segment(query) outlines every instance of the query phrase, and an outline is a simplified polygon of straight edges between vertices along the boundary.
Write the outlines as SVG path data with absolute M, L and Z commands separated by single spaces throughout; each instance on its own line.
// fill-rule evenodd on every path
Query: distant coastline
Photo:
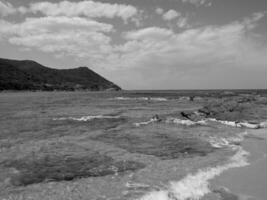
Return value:
M 72 69 L 55 69 L 44 66 L 34 61 L 28 60 L 16 60 L 4 59 L 0 58 L 0 91 L 64 91 L 118 91 L 122 89 L 119 86 L 106 79 L 105 78 L 86 67 L 80 67 Z

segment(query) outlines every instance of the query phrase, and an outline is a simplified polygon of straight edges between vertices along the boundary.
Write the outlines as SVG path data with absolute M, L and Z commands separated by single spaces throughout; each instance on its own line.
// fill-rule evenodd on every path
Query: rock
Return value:
M 80 156 L 69 155 L 61 156 L 53 154 L 39 157 L 31 157 L 29 156 L 23 159 L 6 161 L 3 167 L 14 168 L 20 173 L 15 173 L 10 177 L 10 181 L 13 185 L 18 186 L 24 186 L 32 184 L 39 183 L 46 181 L 70 181 L 74 179 L 82 178 L 103 176 L 116 174 L 121 172 L 138 170 L 145 167 L 145 165 L 141 163 L 133 161 L 117 161 L 110 157 L 99 153 L 91 151 L 87 153 L 87 155 Z
M 249 102 L 247 105 L 247 100 L 237 97 L 239 98 L 227 98 L 220 101 L 211 102 L 202 108 L 198 110 L 199 113 L 206 118 L 213 118 L 221 120 L 233 121 L 237 121 L 249 118 L 248 113 L 249 115 L 249 110 L 252 108 L 249 106 Z
M 206 117 L 204 116 L 200 113 L 198 112 L 187 111 L 183 111 L 179 114 L 181 114 L 181 118 L 182 117 L 189 120 L 196 122 L 196 121 L 200 121 L 204 118 Z
M 168 134 L 163 134 L 152 132 L 147 132 L 144 134 L 133 133 L 133 132 L 128 133 L 122 132 L 123 133 L 117 132 L 112 133 L 105 133 L 97 136 L 92 139 L 107 143 L 126 150 L 132 153 L 138 153 L 148 155 L 152 155 L 158 157 L 163 160 L 170 159 L 175 159 L 180 157 L 195 156 L 204 156 L 209 153 L 213 152 L 214 148 L 207 142 L 196 138 L 178 138 L 174 135 Z

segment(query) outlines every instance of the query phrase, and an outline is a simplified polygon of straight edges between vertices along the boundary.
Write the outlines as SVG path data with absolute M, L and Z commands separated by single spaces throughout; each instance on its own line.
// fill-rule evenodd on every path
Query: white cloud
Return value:
M 165 11 L 161 8 L 156 8 L 155 12 L 160 15 L 162 15 L 164 12 Z
M 118 80 L 120 84 L 125 85 L 137 86 L 136 80 L 145 80 L 139 88 L 152 88 L 162 88 L 160 84 L 164 83 L 165 86 L 172 86 L 177 88 L 174 83 L 179 81 L 179 79 L 185 81 L 188 76 L 200 74 L 205 77 L 204 73 L 213 72 L 230 73 L 235 72 L 237 77 L 238 74 L 248 70 L 259 70 L 266 69 L 265 55 L 267 55 L 267 45 L 260 44 L 258 38 L 254 37 L 252 29 L 257 22 L 255 15 L 243 21 L 238 21 L 222 26 L 210 26 L 185 30 L 179 33 L 176 33 L 168 29 L 152 27 L 131 31 L 124 34 L 124 37 L 128 40 L 125 44 L 113 47 L 113 53 L 101 64 L 109 69 L 116 69 L 114 73 L 125 73 L 125 69 L 129 70 L 131 75 L 125 77 L 125 80 Z M 208 84 L 205 80 L 200 80 L 205 82 Z
M 167 29 L 156 27 L 148 27 L 150 28 L 146 28 L 134 31 L 128 32 L 125 34 L 124 35 L 125 38 L 129 40 L 157 40 L 166 39 L 173 34 L 173 32 Z
M 109 24 L 102 23 L 89 19 L 77 17 L 70 17 L 59 16 L 55 17 L 27 18 L 23 23 L 10 23 L 0 19 L 0 35 L 8 40 L 12 44 L 17 45 L 23 48 L 36 49 L 40 50 L 40 51 L 52 53 L 57 56 L 68 55 L 77 58 L 87 57 L 92 63 L 96 63 L 105 58 L 106 54 L 110 52 L 109 45 L 111 38 L 104 34 L 113 31 L 114 31 L 113 26 Z
M 9 24 L 9 26 L 5 25 L 2 26 L 0 30 L 3 33 L 12 33 L 17 34 L 23 36 L 28 34 L 31 35 L 37 34 L 45 32 L 50 32 L 51 30 L 56 31 L 59 29 L 73 29 L 86 28 L 86 30 L 95 31 L 99 31 L 108 32 L 112 31 L 113 27 L 112 25 L 98 22 L 96 21 L 84 18 L 76 17 L 67 17 L 61 16 L 59 17 L 52 17 L 30 18 L 26 18 L 24 22 L 20 23 L 9 23 L 3 20 L 2 21 L 3 24 Z
M 210 27 L 195 29 L 191 29 L 178 34 L 175 33 L 167 29 L 162 29 L 154 27 L 144 29 L 133 32 L 126 33 L 126 38 L 131 40 L 122 47 L 121 50 L 127 52 L 127 55 L 123 55 L 128 59 L 127 63 L 131 60 L 138 61 L 137 63 L 132 63 L 131 66 L 141 66 L 146 67 L 150 66 L 181 67 L 186 67 L 189 63 L 193 66 L 208 63 L 221 61 L 227 59 L 232 59 L 233 53 L 236 53 L 236 45 L 243 37 L 244 26 L 239 24 L 232 24 L 221 27 Z M 134 59 L 129 59 L 130 57 L 134 57 Z M 130 49 L 134 51 L 129 51 Z
M 238 68 L 238 70 L 255 68 L 260 69 L 266 68 L 265 55 L 267 55 L 267 45 L 259 42 L 259 36 L 254 37 L 253 30 L 258 21 L 264 17 L 267 13 L 255 13 L 250 17 L 246 18 L 242 21 L 238 21 L 222 26 L 209 26 L 184 30 L 177 33 L 173 30 L 154 26 L 126 32 L 122 34 L 124 43 L 117 44 L 113 42 L 109 34 L 116 31 L 112 25 L 105 23 L 98 22 L 94 19 L 73 15 L 67 16 L 58 14 L 39 18 L 27 18 L 22 22 L 13 23 L 4 20 L 0 20 L 0 37 L 4 38 L 12 44 L 24 48 L 50 53 L 56 56 L 71 56 L 75 58 L 80 58 L 90 66 L 98 67 L 105 70 L 106 75 L 114 76 L 113 80 L 123 86 L 130 85 L 135 86 L 140 79 L 140 88 L 145 85 L 149 88 L 152 84 L 156 87 L 163 83 L 169 83 L 170 86 L 174 80 L 183 79 L 191 72 L 203 73 L 209 71 L 206 69 L 216 70 L 230 66 L 234 69 Z M 188 28 L 186 20 L 181 15 L 178 19 L 177 25 L 182 28 Z M 124 75 L 122 80 L 118 74 Z M 145 83 L 141 81 L 145 79 Z
M 6 16 L 12 14 L 16 12 L 16 10 L 10 3 L 6 2 L 4 2 L 0 1 L 0 16 Z
M 188 18 L 186 17 L 182 17 L 182 16 L 178 18 L 177 25 L 179 28 L 190 28 L 190 25 L 188 23 Z
M 39 2 L 31 4 L 28 10 L 30 12 L 37 13 L 41 13 L 48 16 L 67 16 L 71 17 L 76 16 L 84 16 L 94 18 L 102 17 L 111 18 L 117 17 L 121 18 L 125 21 L 137 15 L 139 11 L 135 7 L 131 5 L 117 4 L 104 3 L 88 0 L 85 1 L 74 2 L 66 1 L 62 1 L 57 3 L 45 2 Z
M 182 13 L 180 13 L 176 11 L 171 9 L 172 10 L 170 10 L 163 14 L 163 19 L 168 21 L 171 20 L 172 20 L 182 15 L 180 14 Z
M 196 6 L 203 6 L 201 5 L 211 6 L 212 4 L 210 0 L 182 0 L 183 3 L 188 3 L 192 4 Z
M 264 12 L 260 12 L 252 13 L 254 14 L 250 17 L 248 17 L 244 18 L 243 23 L 244 24 L 249 28 L 251 29 L 255 27 L 255 25 L 256 25 L 258 24 L 253 22 L 256 22 L 262 19 L 267 13 L 267 11 Z

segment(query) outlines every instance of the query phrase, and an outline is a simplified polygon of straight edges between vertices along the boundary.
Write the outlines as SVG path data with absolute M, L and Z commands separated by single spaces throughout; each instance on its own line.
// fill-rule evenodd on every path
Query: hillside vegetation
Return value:
M 0 90 L 42 90 L 46 91 L 61 90 L 88 90 L 92 91 L 113 90 L 120 90 L 120 87 L 109 81 L 104 78 L 98 74 L 86 67 L 82 67 L 71 69 L 55 69 L 46 67 L 34 61 L 26 60 L 20 61 L 16 60 L 2 59 L 0 57 Z

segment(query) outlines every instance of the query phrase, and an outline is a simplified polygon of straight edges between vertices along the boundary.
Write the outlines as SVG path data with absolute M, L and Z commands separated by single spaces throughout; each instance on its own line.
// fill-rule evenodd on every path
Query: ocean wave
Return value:
M 72 120 L 75 121 L 83 121 L 81 122 L 90 121 L 96 119 L 117 119 L 121 117 L 119 116 L 114 116 L 98 115 L 93 115 L 91 116 L 87 116 L 77 117 L 79 118 L 75 117 L 65 117 L 57 118 L 53 118 L 53 120 L 58 121 Z
M 184 120 L 176 118 L 168 118 L 166 121 L 166 123 L 171 123 L 183 125 L 187 126 L 202 125 L 207 125 L 207 124 L 206 120 L 202 120 L 194 122 L 195 121 L 188 120 Z
M 151 186 L 149 185 L 141 183 L 129 182 L 128 182 L 126 184 L 127 189 L 128 188 L 148 188 Z
M 216 148 L 231 147 L 233 149 L 237 148 L 236 147 L 236 143 L 239 143 L 243 141 L 244 140 L 244 136 L 247 135 L 247 132 L 242 132 L 244 133 L 239 133 L 237 136 L 233 137 L 223 138 L 225 137 L 216 137 L 210 136 L 208 140 L 211 145 Z
M 179 97 L 178 100 L 185 101 L 190 101 L 190 97 L 186 96 L 181 96 L 183 97 Z
M 182 119 L 170 117 L 166 119 L 165 122 L 171 124 L 171 123 L 176 124 L 187 126 L 197 126 L 195 125 L 202 126 L 206 126 L 210 124 L 207 122 L 214 122 L 219 123 L 224 125 L 233 127 L 240 128 L 256 129 L 267 128 L 267 121 L 259 123 L 252 123 L 244 121 L 243 122 L 229 121 L 219 120 L 212 118 L 203 119 L 198 121 L 194 121 L 187 119 Z M 147 125 L 157 121 L 158 120 L 151 120 L 147 121 L 138 123 L 135 123 L 135 126 Z
M 211 167 L 204 169 L 200 170 L 195 174 L 190 174 L 181 180 L 177 182 L 171 182 L 167 190 L 155 191 L 149 193 L 139 199 L 140 200 L 190 200 L 199 200 L 206 195 L 211 192 L 209 185 L 209 181 L 220 175 L 220 174 L 229 169 L 234 168 L 243 167 L 249 165 L 246 157 L 250 154 L 240 146 L 235 145 L 231 145 L 233 139 L 236 140 L 242 140 L 243 136 L 241 135 L 235 139 L 233 138 L 226 138 L 228 139 L 221 144 L 229 146 L 236 151 L 235 155 L 230 158 L 229 162 L 223 165 L 215 167 Z
M 168 99 L 160 97 L 156 97 L 158 98 L 151 98 L 152 101 L 168 101 Z
M 205 120 L 201 120 L 196 122 L 189 120 L 184 120 L 176 118 L 167 118 L 165 121 L 165 123 L 171 124 L 171 123 L 187 126 L 203 125 L 202 126 L 208 125 L 206 121 Z M 139 127 L 143 125 L 148 125 L 155 122 L 159 122 L 162 120 L 154 119 L 153 118 L 148 121 L 135 123 L 133 124 L 138 127 Z
M 159 97 L 117 97 L 113 99 L 122 101 L 125 100 L 125 101 L 129 100 L 142 101 L 168 101 L 168 100 L 167 98 Z
M 219 120 L 212 118 L 210 118 L 206 120 L 216 122 L 229 126 L 239 128 L 245 128 L 254 129 L 267 128 L 267 121 L 259 123 L 252 123 L 244 121 L 244 122 L 228 121 Z
M 133 124 L 137 127 L 143 126 L 141 125 L 146 125 L 156 122 L 157 122 L 159 121 L 155 119 L 151 119 L 148 121 L 135 123 Z

